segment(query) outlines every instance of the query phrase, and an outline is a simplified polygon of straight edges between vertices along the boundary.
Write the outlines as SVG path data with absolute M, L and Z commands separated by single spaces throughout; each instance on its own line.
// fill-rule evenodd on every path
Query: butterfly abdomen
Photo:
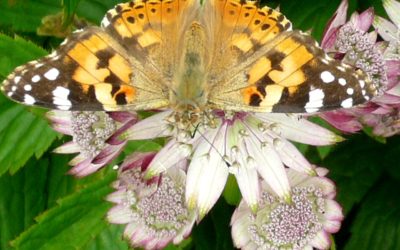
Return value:
M 180 110 L 184 110 L 190 108 L 202 109 L 207 104 L 206 78 L 206 74 L 205 70 L 206 64 L 205 60 L 206 56 L 205 41 L 206 37 L 202 26 L 196 22 L 194 22 L 185 34 L 183 51 L 181 59 L 180 58 L 179 68 L 174 77 L 174 81 L 170 96 L 172 108 Z

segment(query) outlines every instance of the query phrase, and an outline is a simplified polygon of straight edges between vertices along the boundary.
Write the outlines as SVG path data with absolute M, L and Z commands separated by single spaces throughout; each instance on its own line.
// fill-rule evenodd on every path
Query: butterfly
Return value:
M 107 12 L 99 27 L 88 27 L 75 32 L 63 42 L 59 48 L 50 55 L 18 67 L 7 78 L 0 89 L 7 97 L 24 104 L 62 110 L 99 110 L 106 111 L 168 109 L 183 113 L 191 110 L 197 113 L 207 109 L 250 112 L 307 113 L 350 107 L 367 101 L 377 93 L 376 88 L 363 72 L 329 57 L 311 36 L 300 31 L 293 30 L 290 21 L 277 10 L 267 7 L 259 8 L 256 2 L 233 0 L 206 0 L 202 3 L 198 0 L 137 0 L 119 4 Z

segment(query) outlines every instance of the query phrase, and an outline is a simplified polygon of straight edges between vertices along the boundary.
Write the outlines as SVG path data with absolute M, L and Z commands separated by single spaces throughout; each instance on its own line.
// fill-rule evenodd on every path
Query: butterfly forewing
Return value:
M 137 0 L 117 5 L 107 13 L 102 22 L 101 28 L 90 27 L 75 33 L 65 41 L 61 47 L 50 55 L 17 68 L 6 78 L 1 90 L 10 98 L 28 105 L 37 105 L 49 108 L 67 110 L 134 110 L 164 108 L 177 108 L 172 103 L 180 103 L 178 96 L 202 100 L 200 109 L 212 108 L 225 110 L 265 112 L 315 112 L 340 108 L 346 108 L 368 101 L 377 91 L 363 73 L 328 57 L 310 36 L 298 31 L 291 31 L 292 25 L 279 11 L 266 7 L 258 8 L 254 1 L 225 0 L 206 0 L 201 4 L 196 0 Z M 191 58 L 201 62 L 201 67 L 196 68 L 198 77 L 183 77 L 186 73 L 193 76 L 192 63 L 181 62 Z M 194 26 L 203 37 L 200 42 L 184 39 L 191 35 Z M 175 90 L 185 90 L 183 94 L 177 95 Z M 204 89 L 190 90 L 191 86 Z M 191 53 L 204 50 L 206 53 Z M 196 100 L 184 100 L 188 103 Z

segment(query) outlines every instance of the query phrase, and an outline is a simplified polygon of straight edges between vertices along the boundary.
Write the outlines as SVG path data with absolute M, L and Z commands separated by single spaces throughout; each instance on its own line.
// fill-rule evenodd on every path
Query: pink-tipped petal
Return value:
M 79 153 L 80 151 L 80 149 L 78 145 L 72 141 L 70 141 L 60 146 L 53 150 L 54 153 L 67 154 Z
M 170 135 L 170 132 L 166 126 L 166 122 L 165 119 L 170 115 L 172 111 L 164 111 L 151 116 L 145 119 L 140 121 L 137 123 L 124 133 L 125 139 L 130 140 L 140 140 L 151 139 L 159 137 L 164 137 Z
M 107 220 L 112 223 L 117 224 L 126 224 L 131 222 L 132 220 L 132 213 L 131 209 L 127 206 L 122 205 L 118 205 L 110 209 L 108 213 L 107 214 Z
M 175 165 L 190 155 L 191 151 L 191 147 L 188 145 L 180 143 L 174 140 L 172 140 L 160 150 L 150 164 L 147 170 L 146 177 L 152 177 L 161 173 L 165 171 L 171 167 L 171 166 Z
M 342 208 L 336 201 L 332 200 L 327 200 L 326 203 L 326 218 L 333 220 L 339 221 L 343 220 L 344 217 Z
M 339 110 L 337 111 L 333 111 L 321 113 L 319 116 L 325 120 L 333 126 L 343 132 L 348 133 L 355 133 L 359 131 L 363 128 L 363 126 L 357 119 L 354 115 L 347 111 L 343 111 Z
M 333 17 L 329 20 L 327 27 L 324 32 L 322 41 L 321 46 L 324 50 L 333 48 L 336 40 L 338 29 L 344 24 L 345 24 L 347 18 L 348 2 L 347 0 L 342 0 L 342 1 L 338 9 L 335 13 Z
M 328 233 L 324 231 L 320 231 L 312 241 L 311 240 L 311 245 L 316 248 L 319 249 L 328 249 L 331 244 L 331 241 Z

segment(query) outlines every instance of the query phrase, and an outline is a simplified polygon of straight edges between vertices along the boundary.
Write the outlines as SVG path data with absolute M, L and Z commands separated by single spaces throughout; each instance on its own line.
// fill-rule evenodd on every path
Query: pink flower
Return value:
M 344 132 L 351 133 L 357 132 L 365 126 L 373 127 L 373 134 L 380 136 L 390 136 L 399 132 L 398 127 L 398 122 L 400 99 L 400 86 L 399 82 L 400 72 L 400 56 L 394 56 L 394 51 L 393 47 L 398 47 L 399 41 L 399 36 L 394 29 L 395 25 L 384 19 L 379 17 L 374 18 L 374 14 L 373 9 L 369 9 L 360 14 L 355 13 L 351 16 L 350 21 L 346 23 L 346 15 L 348 3 L 344 0 L 337 11 L 326 29 L 322 43 L 322 47 L 329 53 L 334 53 L 336 58 L 365 71 L 373 82 L 381 87 L 381 94 L 368 103 L 354 108 L 323 113 L 319 115 L 338 129 Z M 394 5 L 400 5 L 395 1 L 389 0 L 384 2 L 384 6 L 391 17 L 398 14 L 393 9 Z M 384 42 L 377 42 L 377 35 L 378 33 L 385 39 L 389 41 L 389 46 Z M 369 33 L 372 22 L 377 30 Z
M 112 161 L 121 151 L 126 143 L 126 140 L 117 139 L 123 132 L 136 123 L 137 119 L 136 114 L 125 112 L 80 112 L 60 111 L 54 110 L 47 113 L 47 116 L 52 123 L 52 127 L 57 131 L 64 134 L 72 136 L 72 141 L 68 142 L 54 150 L 54 152 L 63 154 L 80 153 L 68 163 L 74 167 L 68 172 L 78 177 L 83 177 L 93 173 Z
M 335 185 L 328 179 L 323 176 L 327 173 L 326 169 L 317 168 L 318 176 L 313 177 L 288 169 L 289 181 L 292 187 L 292 197 L 291 202 L 286 202 L 276 196 L 269 186 L 264 181 L 262 184 L 262 195 L 260 201 L 260 209 L 254 214 L 243 201 L 235 211 L 231 219 L 232 235 L 235 246 L 242 249 L 310 249 L 314 248 L 321 249 L 328 249 L 331 244 L 330 233 L 336 233 L 340 228 L 343 217 L 342 210 L 339 204 L 333 200 L 335 196 Z
M 107 200 L 116 204 L 108 213 L 107 218 L 111 223 L 120 224 L 126 224 L 124 233 L 124 237 L 130 242 L 133 247 L 141 247 L 147 249 L 161 249 L 171 242 L 178 244 L 189 235 L 193 226 L 197 216 L 195 212 L 186 207 L 184 194 L 186 178 L 185 169 L 188 162 L 182 161 L 176 164 L 161 175 L 156 176 L 148 180 L 144 180 L 144 173 L 152 160 L 157 153 L 152 152 L 147 153 L 136 153 L 126 158 L 119 170 L 118 180 L 113 185 L 116 191 L 108 196 Z

